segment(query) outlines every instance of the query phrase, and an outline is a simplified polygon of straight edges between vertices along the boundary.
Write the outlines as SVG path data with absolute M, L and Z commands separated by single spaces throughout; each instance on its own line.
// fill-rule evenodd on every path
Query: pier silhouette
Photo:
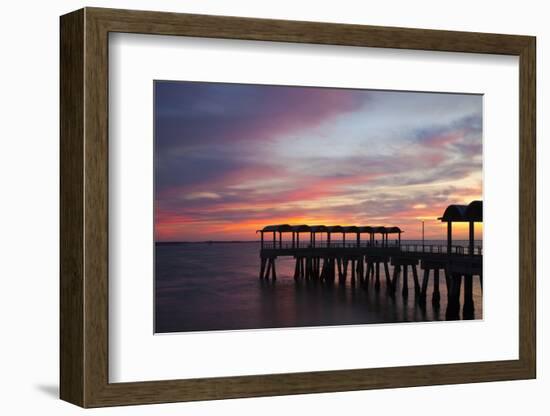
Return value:
M 433 289 L 431 300 L 434 307 L 439 307 L 441 297 L 439 287 L 440 277 L 444 276 L 447 289 L 447 299 L 446 320 L 460 319 L 460 296 L 462 291 L 464 300 L 462 310 L 464 319 L 472 319 L 474 315 L 473 288 L 473 277 L 478 276 L 481 288 L 483 284 L 482 257 L 482 246 L 475 244 L 474 224 L 482 222 L 482 201 L 474 201 L 467 205 L 449 205 L 438 220 L 447 224 L 447 244 L 411 244 L 401 240 L 402 230 L 396 226 L 363 226 L 293 225 L 287 224 L 269 225 L 256 232 L 260 234 L 260 280 L 277 280 L 276 263 L 277 257 L 291 257 L 295 259 L 294 279 L 331 284 L 337 280 L 343 284 L 349 279 L 352 285 L 359 285 L 365 290 L 380 290 L 380 278 L 383 270 L 388 296 L 395 296 L 397 287 L 401 285 L 401 294 L 405 299 L 409 294 L 409 270 L 412 274 L 415 299 L 421 307 L 425 306 L 429 278 L 433 277 Z M 467 245 L 453 245 L 453 223 L 468 223 L 469 236 Z M 418 268 L 423 272 L 423 279 L 419 281 Z M 389 265 L 393 266 L 393 274 L 390 275 Z M 291 239 L 282 237 L 290 235 Z

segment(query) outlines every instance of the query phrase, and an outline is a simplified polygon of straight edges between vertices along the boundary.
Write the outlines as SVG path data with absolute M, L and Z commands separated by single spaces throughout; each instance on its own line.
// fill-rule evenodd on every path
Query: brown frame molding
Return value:
M 93 8 L 84 8 L 61 17 L 60 74 L 61 147 L 60 244 L 60 395 L 62 399 L 83 407 L 90 407 L 341 391 L 536 378 L 536 277 L 535 273 L 536 225 L 536 150 L 535 146 L 536 110 L 535 70 L 536 37 L 522 36 L 262 19 Z M 518 360 L 346 370 L 333 371 L 123 383 L 108 383 L 108 36 L 108 32 L 117 32 L 325 44 L 512 55 L 519 56 L 520 66 L 520 181 L 519 356 Z

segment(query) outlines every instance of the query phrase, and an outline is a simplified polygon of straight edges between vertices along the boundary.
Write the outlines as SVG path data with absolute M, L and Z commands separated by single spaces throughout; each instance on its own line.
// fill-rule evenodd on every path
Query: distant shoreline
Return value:
M 156 241 L 155 244 L 160 245 L 192 244 L 232 244 L 255 243 L 260 243 L 260 240 L 208 240 L 206 241 Z M 421 244 L 421 239 L 412 239 L 410 240 L 401 240 L 402 244 Z M 444 242 L 447 240 L 442 238 L 443 239 L 426 239 L 425 242 L 428 246 L 432 242 Z M 467 239 L 457 239 L 452 241 L 456 243 L 463 242 L 467 242 Z M 476 239 L 475 242 L 478 243 L 482 243 L 483 240 Z
M 230 244 L 251 243 L 258 243 L 261 241 L 257 240 L 242 240 L 244 241 L 236 240 L 230 240 L 226 241 L 220 240 L 216 241 L 212 240 L 212 241 L 208 240 L 210 241 L 156 241 L 155 244 L 163 245 L 174 244 L 225 244 L 232 243 Z

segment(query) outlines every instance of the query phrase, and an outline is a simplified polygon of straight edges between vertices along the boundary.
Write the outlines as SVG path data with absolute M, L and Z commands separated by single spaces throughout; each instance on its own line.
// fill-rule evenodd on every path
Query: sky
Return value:
M 269 224 L 380 225 L 401 227 L 405 232 L 403 239 L 420 239 L 423 220 L 426 239 L 445 239 L 446 227 L 437 220 L 449 204 L 465 204 L 482 197 L 482 96 L 478 95 L 218 83 L 155 81 L 155 135 L 155 241 L 256 240 L 256 231 Z M 467 235 L 466 226 L 457 226 L 455 236 L 461 238 Z

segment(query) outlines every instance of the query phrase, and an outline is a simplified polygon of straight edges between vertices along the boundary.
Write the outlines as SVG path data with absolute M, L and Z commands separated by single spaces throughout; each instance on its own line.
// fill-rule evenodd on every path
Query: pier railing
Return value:
M 264 249 L 303 249 L 326 248 L 365 248 L 369 247 L 378 248 L 396 248 L 400 245 L 396 242 L 390 242 L 383 244 L 379 242 L 372 243 L 367 241 L 363 241 L 358 244 L 354 241 L 330 241 L 332 242 L 324 241 L 316 241 L 314 245 L 310 241 L 296 243 L 284 241 L 280 243 L 281 242 L 264 241 L 263 246 Z
M 322 248 L 343 249 L 347 248 L 351 249 L 364 248 L 383 248 L 400 249 L 401 252 L 408 253 L 443 254 L 448 254 L 448 245 L 442 244 L 402 243 L 391 241 L 385 243 L 379 242 L 361 241 L 359 244 L 355 241 L 316 241 L 314 245 L 310 241 L 292 242 L 287 241 L 281 242 L 264 241 L 262 249 L 275 250 L 310 249 Z M 452 245 L 450 254 L 457 255 L 470 255 L 470 250 L 468 246 L 464 245 Z M 483 251 L 481 245 L 474 245 L 472 255 L 482 255 Z
M 443 245 L 439 244 L 436 245 L 432 244 L 402 244 L 400 248 L 402 252 L 415 253 L 448 254 L 448 249 L 447 245 Z M 452 245 L 450 254 L 465 255 L 470 255 L 470 251 L 468 246 L 456 245 Z M 473 255 L 482 255 L 482 246 L 473 246 Z

